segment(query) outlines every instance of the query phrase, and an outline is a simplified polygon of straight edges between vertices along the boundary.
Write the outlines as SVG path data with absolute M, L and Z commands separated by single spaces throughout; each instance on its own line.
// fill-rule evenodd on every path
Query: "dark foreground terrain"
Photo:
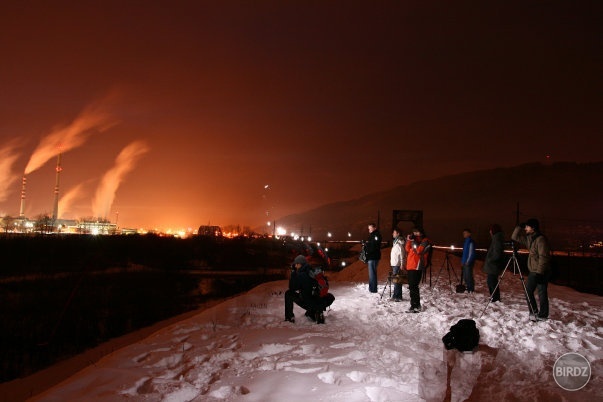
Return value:
M 111 339 L 196 308 L 202 303 L 240 293 L 266 281 L 284 278 L 288 270 L 284 269 L 301 245 L 274 241 L 270 239 L 226 239 L 204 238 L 179 239 L 154 236 L 72 236 L 44 236 L 32 237 L 12 236 L 0 238 L 0 252 L 3 258 L 0 270 L 0 383 L 26 376 Z

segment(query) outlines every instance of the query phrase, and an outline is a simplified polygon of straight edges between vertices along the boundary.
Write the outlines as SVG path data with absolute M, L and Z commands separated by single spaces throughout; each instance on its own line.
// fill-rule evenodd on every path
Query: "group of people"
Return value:
M 539 221 L 533 218 L 516 226 L 511 236 L 512 240 L 525 246 L 529 252 L 527 265 L 529 272 L 526 288 L 531 321 L 540 321 L 548 319 L 549 313 L 548 288 L 551 272 L 551 250 L 548 240 L 540 231 Z M 391 275 L 396 276 L 403 270 L 407 273 L 410 299 L 409 313 L 418 313 L 422 311 L 419 286 L 423 273 L 429 266 L 433 245 L 421 227 L 414 227 L 411 234 L 403 237 L 398 228 L 393 229 L 390 256 Z M 294 303 L 306 310 L 305 316 L 318 323 L 324 323 L 324 311 L 336 298 L 330 293 L 321 297 L 315 293 L 317 284 L 314 278 L 319 268 L 312 268 L 304 256 L 300 255 L 294 259 L 288 289 L 285 293 L 285 321 L 295 322 L 293 311 Z M 489 229 L 491 241 L 487 251 L 483 266 L 491 302 L 500 301 L 500 277 L 509 261 L 504 252 L 505 246 L 504 234 L 499 224 L 492 224 Z M 377 268 L 381 255 L 382 237 L 375 223 L 369 223 L 368 228 L 368 237 L 363 243 L 367 258 L 369 293 L 378 293 Z M 470 228 L 464 228 L 463 233 L 463 249 L 461 257 L 462 272 L 461 276 L 465 283 L 467 293 L 474 293 L 473 267 L 476 259 L 476 251 Z M 396 280 L 391 300 L 398 302 L 403 300 L 401 282 Z M 538 290 L 539 303 L 537 304 L 534 294 Z
M 400 229 L 394 228 L 392 232 L 392 247 L 390 253 L 390 264 L 393 276 L 398 275 L 401 270 L 405 270 L 407 274 L 410 299 L 410 306 L 407 312 L 412 313 L 418 313 L 422 310 L 421 306 L 419 285 L 424 271 L 428 268 L 432 246 L 431 242 L 420 227 L 414 227 L 411 234 L 405 237 L 401 236 Z M 366 248 L 369 277 L 369 292 L 377 294 L 377 266 L 381 257 L 381 247 L 382 239 L 376 224 L 372 223 L 368 225 L 369 236 L 362 246 Z M 396 281 L 391 299 L 397 302 L 402 301 L 402 285 L 401 281 Z
M 548 240 L 540 231 L 540 225 L 538 219 L 532 218 L 516 226 L 511 236 L 512 240 L 526 247 L 529 252 L 527 267 L 529 271 L 526 288 L 531 321 L 541 321 L 549 318 L 548 284 L 551 274 L 551 250 Z M 392 233 L 393 240 L 390 255 L 391 275 L 395 276 L 403 269 L 407 271 L 410 297 L 410 308 L 406 311 L 416 313 L 421 312 L 419 285 L 423 272 L 428 266 L 431 243 L 421 228 L 415 227 L 406 238 L 401 237 L 400 231 L 395 228 Z M 504 253 L 505 245 L 504 234 L 499 224 L 493 224 L 489 229 L 491 242 L 488 248 L 483 267 L 490 296 L 492 302 L 500 301 L 500 277 L 508 261 Z M 369 237 L 364 243 L 368 256 L 369 292 L 373 293 L 377 292 L 377 266 L 381 256 L 381 236 L 375 224 L 368 225 Z M 463 233 L 464 240 L 461 261 L 462 270 L 461 277 L 468 293 L 473 293 L 475 289 L 473 270 L 476 259 L 476 249 L 470 228 L 464 228 Z M 402 283 L 394 283 L 394 289 L 391 301 L 402 301 Z M 537 303 L 534 294 L 537 289 L 539 302 Z
M 511 237 L 512 241 L 516 242 L 526 247 L 529 253 L 527 263 L 529 273 L 525 287 L 531 321 L 543 321 L 548 319 L 549 315 L 548 285 L 552 272 L 551 262 L 552 254 L 548 239 L 541 233 L 539 221 L 535 218 L 531 218 L 515 227 Z M 509 260 L 504 255 L 504 237 L 501 227 L 497 224 L 490 226 L 491 243 L 488 249 L 484 263 L 483 269 L 487 276 L 487 284 L 492 302 L 500 301 L 500 276 Z M 538 290 L 538 305 L 533 293 Z

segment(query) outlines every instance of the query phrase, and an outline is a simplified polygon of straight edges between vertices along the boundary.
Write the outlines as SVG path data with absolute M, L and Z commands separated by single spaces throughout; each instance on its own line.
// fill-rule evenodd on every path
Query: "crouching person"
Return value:
M 321 268 L 314 268 L 309 265 L 304 256 L 298 255 L 294 260 L 291 270 L 291 274 L 289 282 L 289 288 L 285 293 L 285 320 L 291 322 L 295 322 L 295 317 L 293 311 L 293 302 L 305 310 L 305 316 L 319 324 L 324 324 L 324 312 L 326 308 L 332 304 L 335 298 L 332 294 L 328 292 L 328 284 Z

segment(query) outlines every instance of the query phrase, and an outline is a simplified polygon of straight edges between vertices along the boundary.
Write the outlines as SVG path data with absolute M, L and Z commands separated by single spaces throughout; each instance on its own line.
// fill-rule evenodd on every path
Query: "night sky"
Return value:
M 552 1 L 95 1 L 65 2 L 20 1 L 3 4 L 0 19 L 0 214 L 19 216 L 21 177 L 27 172 L 26 217 L 52 212 L 57 150 L 62 149 L 59 215 L 64 218 L 104 216 L 124 227 L 195 227 L 205 224 L 256 226 L 289 214 L 413 182 L 461 172 L 547 161 L 593 162 L 602 160 L 602 1 Z

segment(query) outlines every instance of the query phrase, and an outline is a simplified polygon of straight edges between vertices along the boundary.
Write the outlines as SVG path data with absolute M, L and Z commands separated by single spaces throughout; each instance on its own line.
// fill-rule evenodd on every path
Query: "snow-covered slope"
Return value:
M 487 289 L 480 265 L 476 266 L 476 294 L 454 294 L 455 277 L 451 286 L 442 258 L 443 253 L 435 252 L 431 288 L 428 281 L 420 287 L 424 312 L 417 314 L 403 313 L 408 307 L 408 290 L 404 289 L 404 303 L 388 301 L 388 289 L 381 298 L 387 270 L 387 259 L 381 261 L 379 294 L 369 294 L 366 283 L 366 265 L 357 262 L 331 278 L 331 290 L 336 299 L 326 317 L 326 325 L 318 325 L 306 319 L 300 307 L 295 307 L 296 323 L 284 322 L 283 294 L 287 286 L 286 281 L 270 282 L 159 331 L 139 342 L 116 351 L 31 400 L 40 401 L 309 401 L 364 401 L 519 400 L 555 400 L 588 401 L 603 400 L 603 328 L 602 298 L 550 284 L 551 320 L 544 322 L 530 323 L 520 278 L 507 271 L 501 283 L 502 302 L 488 305 Z M 552 375 L 555 359 L 568 352 L 578 352 L 590 361 L 593 373 L 589 383 L 578 392 L 565 391 L 556 384 Z M 474 318 L 481 333 L 480 345 L 472 355 L 444 349 L 441 338 L 460 318 Z

